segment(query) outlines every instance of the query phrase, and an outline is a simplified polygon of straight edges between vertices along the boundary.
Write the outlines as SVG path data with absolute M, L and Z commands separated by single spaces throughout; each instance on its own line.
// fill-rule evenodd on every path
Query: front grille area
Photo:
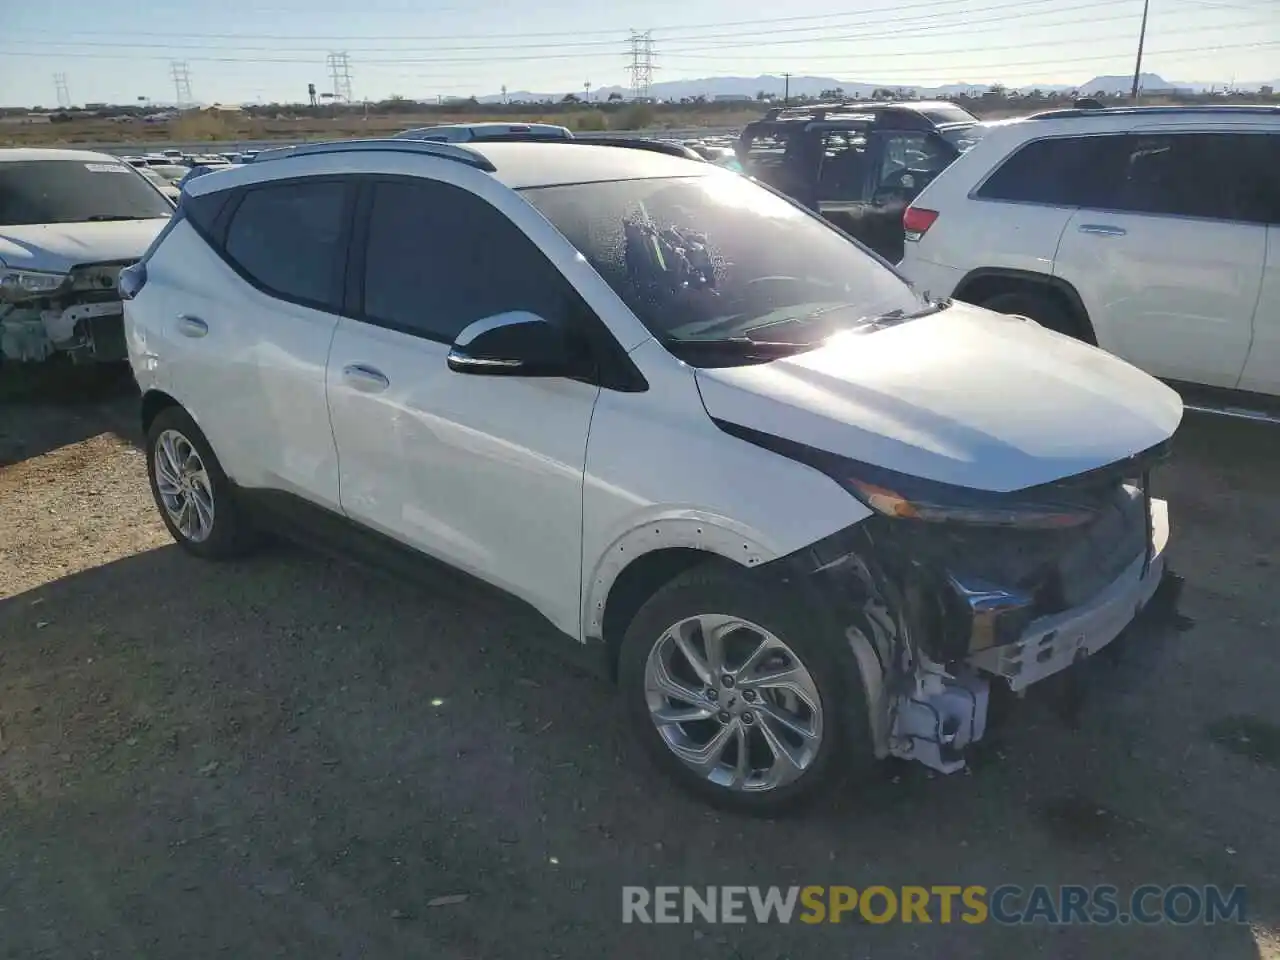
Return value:
M 1034 599 L 1034 615 L 1055 613 L 1087 602 L 1145 552 L 1147 535 L 1146 502 L 1141 486 L 1114 478 L 1103 478 L 1084 486 L 1070 486 L 1073 503 L 1086 499 L 1097 513 L 1096 519 L 1080 527 L 1057 530 L 1036 530 L 990 527 L 892 522 L 880 526 L 904 562 L 940 575 L 947 573 L 1006 589 L 1013 589 Z
M 70 290 L 65 299 L 75 303 L 95 303 L 119 300 L 117 285 L 119 274 L 124 268 L 133 264 L 137 260 L 127 260 L 78 265 L 70 271 Z

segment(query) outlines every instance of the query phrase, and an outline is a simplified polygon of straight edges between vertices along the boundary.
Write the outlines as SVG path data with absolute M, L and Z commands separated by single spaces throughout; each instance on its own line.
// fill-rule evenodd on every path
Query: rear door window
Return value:
M 1229 133 L 1176 133 L 1132 136 L 1128 139 L 1123 175 L 1118 182 L 1111 208 L 1127 212 L 1264 223 L 1270 218 L 1268 192 L 1274 193 L 1277 169 L 1267 156 L 1267 136 Z
M 279 298 L 334 312 L 338 309 L 345 261 L 344 237 L 347 185 L 337 180 L 305 180 L 262 185 L 248 190 L 232 215 L 225 239 L 225 255 L 244 277 L 264 291 Z
M 1050 138 L 1031 142 L 1018 149 L 982 184 L 976 194 L 979 198 L 1075 207 L 1100 207 L 1108 203 L 1115 183 L 1123 174 L 1127 137 L 1120 135 Z

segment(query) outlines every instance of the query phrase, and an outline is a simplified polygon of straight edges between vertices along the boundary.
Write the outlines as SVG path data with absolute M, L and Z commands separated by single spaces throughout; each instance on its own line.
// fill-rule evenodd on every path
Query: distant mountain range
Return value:
M 905 89 L 923 97 L 949 97 L 988 90 L 994 81 L 952 84 L 933 87 L 907 84 L 841 80 L 832 77 L 792 76 L 789 82 L 779 75 L 762 75 L 755 77 L 711 77 L 702 79 L 655 82 L 650 87 L 650 96 L 660 100 L 677 100 L 698 96 L 712 99 L 718 96 L 755 97 L 761 92 L 779 98 L 788 90 L 792 96 L 814 97 L 835 89 L 841 89 L 847 97 L 869 98 L 877 89 Z M 1025 92 L 1036 89 L 1046 92 L 1078 90 L 1082 93 L 1128 93 L 1133 85 L 1131 76 L 1099 76 L 1075 86 L 1059 84 L 1027 84 L 1009 88 Z M 1197 81 L 1168 81 L 1155 74 L 1141 74 L 1141 87 L 1146 90 L 1184 89 L 1202 93 L 1226 84 Z M 528 91 L 516 91 L 506 94 L 507 101 L 559 100 L 566 93 L 540 93 Z M 591 100 L 605 100 L 614 92 L 625 98 L 631 95 L 630 89 L 622 86 L 606 86 L 591 90 Z M 1280 86 L 1280 80 L 1234 84 L 1236 90 L 1256 90 L 1263 85 Z M 504 97 L 500 94 L 477 97 L 481 103 L 501 103 Z

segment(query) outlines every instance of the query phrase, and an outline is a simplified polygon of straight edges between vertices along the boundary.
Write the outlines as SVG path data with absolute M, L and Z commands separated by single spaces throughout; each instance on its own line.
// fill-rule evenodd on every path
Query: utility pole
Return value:
M 64 109 L 69 108 L 72 104 L 68 93 L 67 78 L 65 73 L 54 73 L 54 80 L 56 91 L 56 98 L 59 107 Z
M 1149 8 L 1149 0 L 1143 0 L 1143 11 L 1131 93 L 1131 100 L 1136 103 L 1139 95 L 1142 62 Z
M 502 84 L 501 89 L 502 101 L 504 105 L 508 103 L 507 92 L 507 84 Z
M 590 99 L 591 81 L 585 81 L 583 87 L 584 85 L 584 101 L 589 103 Z
M 792 75 L 788 72 L 784 72 L 783 76 L 784 78 L 784 106 L 789 105 L 789 82 Z
M 189 64 L 184 61 L 172 61 L 171 66 L 171 75 L 175 85 L 176 103 L 179 108 L 189 106 L 193 101 L 189 72 Z

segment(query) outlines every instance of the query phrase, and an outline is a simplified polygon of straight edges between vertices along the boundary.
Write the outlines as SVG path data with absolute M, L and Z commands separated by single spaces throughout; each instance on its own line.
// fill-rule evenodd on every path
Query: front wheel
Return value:
M 637 613 L 622 642 L 619 664 L 620 691 L 632 730 L 654 763 L 685 788 L 718 806 L 766 816 L 816 798 L 848 771 L 852 762 L 871 760 L 871 748 L 866 732 L 865 698 L 855 662 L 844 641 L 782 586 L 753 580 L 747 573 L 712 565 L 693 569 L 662 587 Z
M 163 521 L 174 539 L 189 552 L 208 559 L 223 559 L 242 555 L 256 543 L 256 535 L 235 498 L 233 488 L 204 435 L 189 415 L 179 407 L 169 407 L 158 413 L 148 430 L 146 454 L 151 489 Z

